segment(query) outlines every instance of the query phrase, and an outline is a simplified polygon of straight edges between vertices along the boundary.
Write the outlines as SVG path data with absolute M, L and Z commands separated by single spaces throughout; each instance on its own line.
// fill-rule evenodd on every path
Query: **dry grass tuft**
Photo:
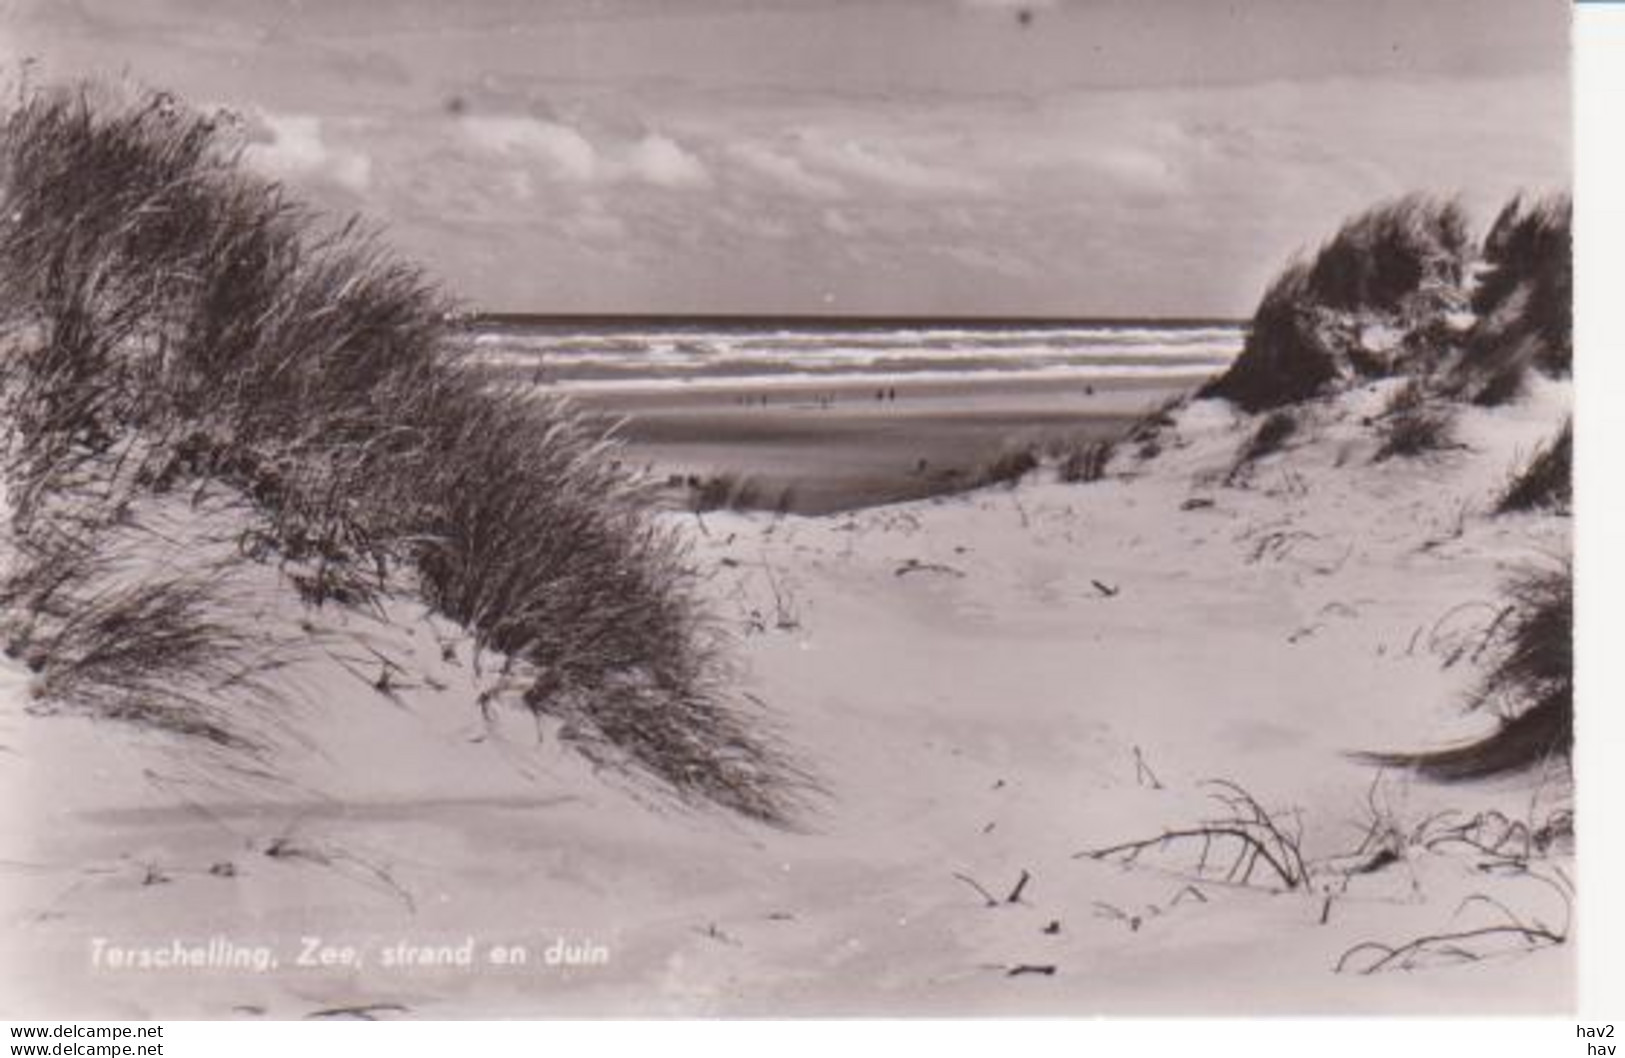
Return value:
M 1093 483 L 1106 478 L 1111 461 L 1116 454 L 1117 442 L 1108 440 L 1095 440 L 1089 442 L 1068 447 L 1060 455 L 1057 467 L 1059 481 L 1070 484 Z
M 1032 445 L 1008 450 L 991 459 L 973 475 L 970 487 L 976 488 L 994 485 L 1014 485 L 1040 466 L 1039 454 Z
M 1258 461 L 1282 450 L 1290 439 L 1297 434 L 1300 426 L 1298 415 L 1291 409 L 1282 408 L 1270 413 L 1260 422 L 1258 427 L 1242 445 L 1226 475 L 1225 482 L 1232 485 L 1239 483 Z
M 1523 511 L 1548 510 L 1566 514 L 1572 508 L 1572 464 L 1573 426 L 1571 418 L 1551 442 L 1537 450 L 1521 470 L 1516 473 L 1496 502 L 1494 513 L 1501 514 Z
M 1376 422 L 1380 442 L 1373 458 L 1374 463 L 1396 458 L 1415 458 L 1454 447 L 1455 410 L 1430 394 L 1425 383 L 1419 379 L 1413 379 L 1394 393 Z
M 1573 744 L 1573 566 L 1565 562 L 1560 568 L 1526 572 L 1505 585 L 1509 618 L 1496 624 L 1490 646 L 1492 662 L 1469 698 L 1469 708 L 1494 710 L 1500 722 L 1497 731 L 1463 746 L 1430 752 L 1361 754 L 1368 762 L 1412 768 L 1429 777 L 1445 781 L 1471 780 L 1526 769 L 1569 758 Z

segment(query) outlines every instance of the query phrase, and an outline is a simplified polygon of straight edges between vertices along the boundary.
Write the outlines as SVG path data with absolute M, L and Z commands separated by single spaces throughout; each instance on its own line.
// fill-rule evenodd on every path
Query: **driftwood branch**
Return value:
M 1229 850 L 1221 868 L 1223 881 L 1244 885 L 1251 884 L 1256 872 L 1263 868 L 1287 889 L 1297 889 L 1306 883 L 1309 871 L 1301 853 L 1299 836 L 1284 829 L 1278 818 L 1263 808 L 1251 794 L 1237 784 L 1224 780 L 1213 780 L 1205 784 L 1213 788 L 1212 797 L 1230 810 L 1227 816 L 1192 827 L 1164 830 L 1161 834 L 1076 853 L 1073 858 L 1113 859 L 1125 865 L 1133 864 L 1148 850 L 1164 851 L 1175 845 L 1188 844 L 1199 846 L 1195 875 L 1210 878 L 1209 865 L 1221 847 Z
M 1362 956 L 1371 957 L 1356 969 L 1361 974 L 1370 974 L 1390 969 L 1413 969 L 1422 958 L 1445 958 L 1474 962 L 1494 953 L 1481 949 L 1482 942 L 1491 938 L 1509 938 L 1520 943 L 1520 950 L 1527 952 L 1566 943 L 1572 923 L 1572 892 L 1566 875 L 1559 873 L 1559 881 L 1531 871 L 1528 876 L 1551 887 L 1564 901 L 1565 921 L 1559 930 L 1538 919 L 1526 919 L 1512 911 L 1505 903 L 1485 894 L 1472 894 L 1457 907 L 1457 915 L 1470 906 L 1484 904 L 1500 914 L 1502 920 L 1474 928 L 1427 934 L 1399 944 L 1370 941 L 1360 943 L 1346 950 L 1335 965 L 1335 972 L 1346 972 L 1359 963 Z
M 1028 975 L 1054 976 L 1058 968 L 1052 964 L 1017 964 L 1008 970 L 1006 976 L 1013 977 Z
M 1363 953 L 1376 954 L 1376 958 L 1358 970 L 1359 974 L 1370 974 L 1393 968 L 1412 968 L 1418 956 L 1445 956 L 1467 961 L 1477 961 L 1485 956 L 1461 945 L 1466 942 L 1492 937 L 1513 937 L 1523 941 L 1528 950 L 1564 943 L 1567 938 L 1542 928 L 1509 923 L 1456 932 L 1426 935 L 1396 946 L 1370 941 L 1361 943 L 1347 950 L 1339 959 L 1335 969 L 1339 973 L 1348 971 L 1350 962 Z

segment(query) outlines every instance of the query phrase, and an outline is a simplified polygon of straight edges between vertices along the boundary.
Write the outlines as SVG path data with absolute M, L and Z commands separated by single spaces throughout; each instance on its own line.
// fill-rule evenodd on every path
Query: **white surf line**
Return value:
M 917 383 L 1090 382 L 1120 378 L 1177 380 L 1206 378 L 1225 366 L 1227 360 L 1211 364 L 1145 365 L 1083 365 L 1025 370 L 951 371 L 926 371 L 902 373 L 793 373 L 762 375 L 711 375 L 688 378 L 570 379 L 537 382 L 537 388 L 565 392 L 592 392 L 729 390 L 742 388 L 783 389 L 813 387 L 891 387 Z

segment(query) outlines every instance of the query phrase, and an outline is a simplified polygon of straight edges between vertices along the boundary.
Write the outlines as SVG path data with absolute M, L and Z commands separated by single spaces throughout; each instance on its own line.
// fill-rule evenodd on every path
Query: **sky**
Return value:
M 361 212 L 472 308 L 534 312 L 1244 317 L 1279 267 L 1361 208 L 1411 190 L 1458 196 L 1482 224 L 1510 194 L 1566 189 L 1570 175 L 1567 0 L 238 0 L 0 0 L 0 80 L 13 80 L 25 59 L 35 82 L 94 77 L 170 89 L 199 107 L 227 106 L 242 116 L 247 162 L 336 213 Z

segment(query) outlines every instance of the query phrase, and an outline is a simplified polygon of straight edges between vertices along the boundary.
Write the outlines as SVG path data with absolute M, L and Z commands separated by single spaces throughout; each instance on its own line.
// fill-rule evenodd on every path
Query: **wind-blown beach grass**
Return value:
M 223 119 L 194 113 L 163 93 L 132 99 L 87 85 L 31 94 L 11 111 L 0 134 L 0 314 L 6 351 L 0 369 L 8 442 L 6 464 L 21 560 L 7 578 L 46 688 L 68 684 L 76 702 L 108 716 L 152 722 L 154 714 L 76 692 L 89 682 L 110 693 L 131 681 L 129 657 L 110 669 L 73 644 L 106 643 L 138 613 L 163 613 L 179 648 L 146 655 L 152 665 L 200 663 L 230 639 L 198 618 L 190 586 L 153 580 L 135 588 L 140 603 L 87 610 L 72 590 L 109 536 L 124 532 L 133 506 L 210 483 L 230 490 L 254 516 L 242 536 L 244 560 L 277 564 L 308 605 L 365 605 L 385 592 L 409 588 L 531 673 L 526 706 L 564 721 L 580 750 L 613 769 L 648 777 L 681 798 L 783 823 L 807 778 L 750 713 L 729 697 L 715 632 L 696 599 L 682 541 L 653 522 L 639 482 L 606 452 L 602 433 L 566 404 L 493 388 L 447 341 L 448 298 L 358 221 L 332 222 L 239 166 Z M 226 738 L 231 718 L 214 717 L 213 735 Z
M 1204 395 L 1222 397 L 1253 413 L 1323 394 L 1334 382 L 1354 376 L 1375 377 L 1421 371 L 1437 353 L 1435 324 L 1462 301 L 1461 286 L 1472 251 L 1465 215 L 1456 203 L 1413 194 L 1380 205 L 1349 220 L 1309 259 L 1291 262 L 1268 287 L 1252 320 L 1244 349 L 1231 368 L 1204 388 Z M 1376 323 L 1403 334 L 1403 341 L 1378 351 L 1362 343 L 1362 329 Z
M 1201 391 L 1251 413 L 1295 407 L 1313 398 L 1329 399 L 1369 381 L 1399 377 L 1378 412 L 1364 419 L 1376 434 L 1372 463 L 1420 459 L 1462 447 L 1455 434 L 1464 404 L 1492 408 L 1518 399 L 1536 376 L 1564 380 L 1572 369 L 1571 203 L 1563 194 L 1528 203 L 1520 195 L 1507 204 L 1476 247 L 1467 236 L 1467 220 L 1457 204 L 1413 195 L 1377 207 L 1345 223 L 1311 260 L 1291 262 L 1271 285 L 1249 330 L 1246 346 L 1232 367 Z M 1560 570 L 1525 573 L 1503 587 L 1506 603 L 1477 653 L 1491 652 L 1494 661 L 1470 699 L 1474 708 L 1496 707 L 1499 729 L 1466 745 L 1434 752 L 1374 754 L 1365 759 L 1413 768 L 1439 779 L 1475 779 L 1568 758 L 1573 746 L 1572 568 L 1565 559 Z M 1572 422 L 1566 422 L 1556 436 L 1534 453 L 1493 501 L 1493 513 L 1544 510 L 1565 513 L 1571 501 Z M 1276 410 L 1260 426 L 1242 456 L 1275 424 Z
M 1573 451 L 1573 424 L 1570 418 L 1556 436 L 1536 450 L 1524 465 L 1517 470 L 1496 502 L 1496 513 L 1504 514 L 1519 511 L 1551 510 L 1567 514 L 1573 503 L 1572 467 Z
M 1470 299 L 1476 321 L 1454 379 L 1459 391 L 1484 406 L 1503 403 L 1520 393 L 1526 372 L 1537 369 L 1557 378 L 1567 376 L 1572 368 L 1573 350 L 1572 203 L 1567 195 L 1555 195 L 1529 202 L 1519 195 L 1506 205 L 1484 238 L 1482 274 Z
M 1454 782 L 1474 780 L 1566 761 L 1572 753 L 1574 738 L 1573 642 L 1573 569 L 1567 562 L 1560 567 L 1525 570 L 1504 585 L 1502 614 L 1485 638 L 1492 660 L 1468 698 L 1468 709 L 1492 712 L 1497 720 L 1495 731 L 1465 744 L 1433 751 L 1365 755 L 1374 763 L 1415 769 L 1427 777 Z

